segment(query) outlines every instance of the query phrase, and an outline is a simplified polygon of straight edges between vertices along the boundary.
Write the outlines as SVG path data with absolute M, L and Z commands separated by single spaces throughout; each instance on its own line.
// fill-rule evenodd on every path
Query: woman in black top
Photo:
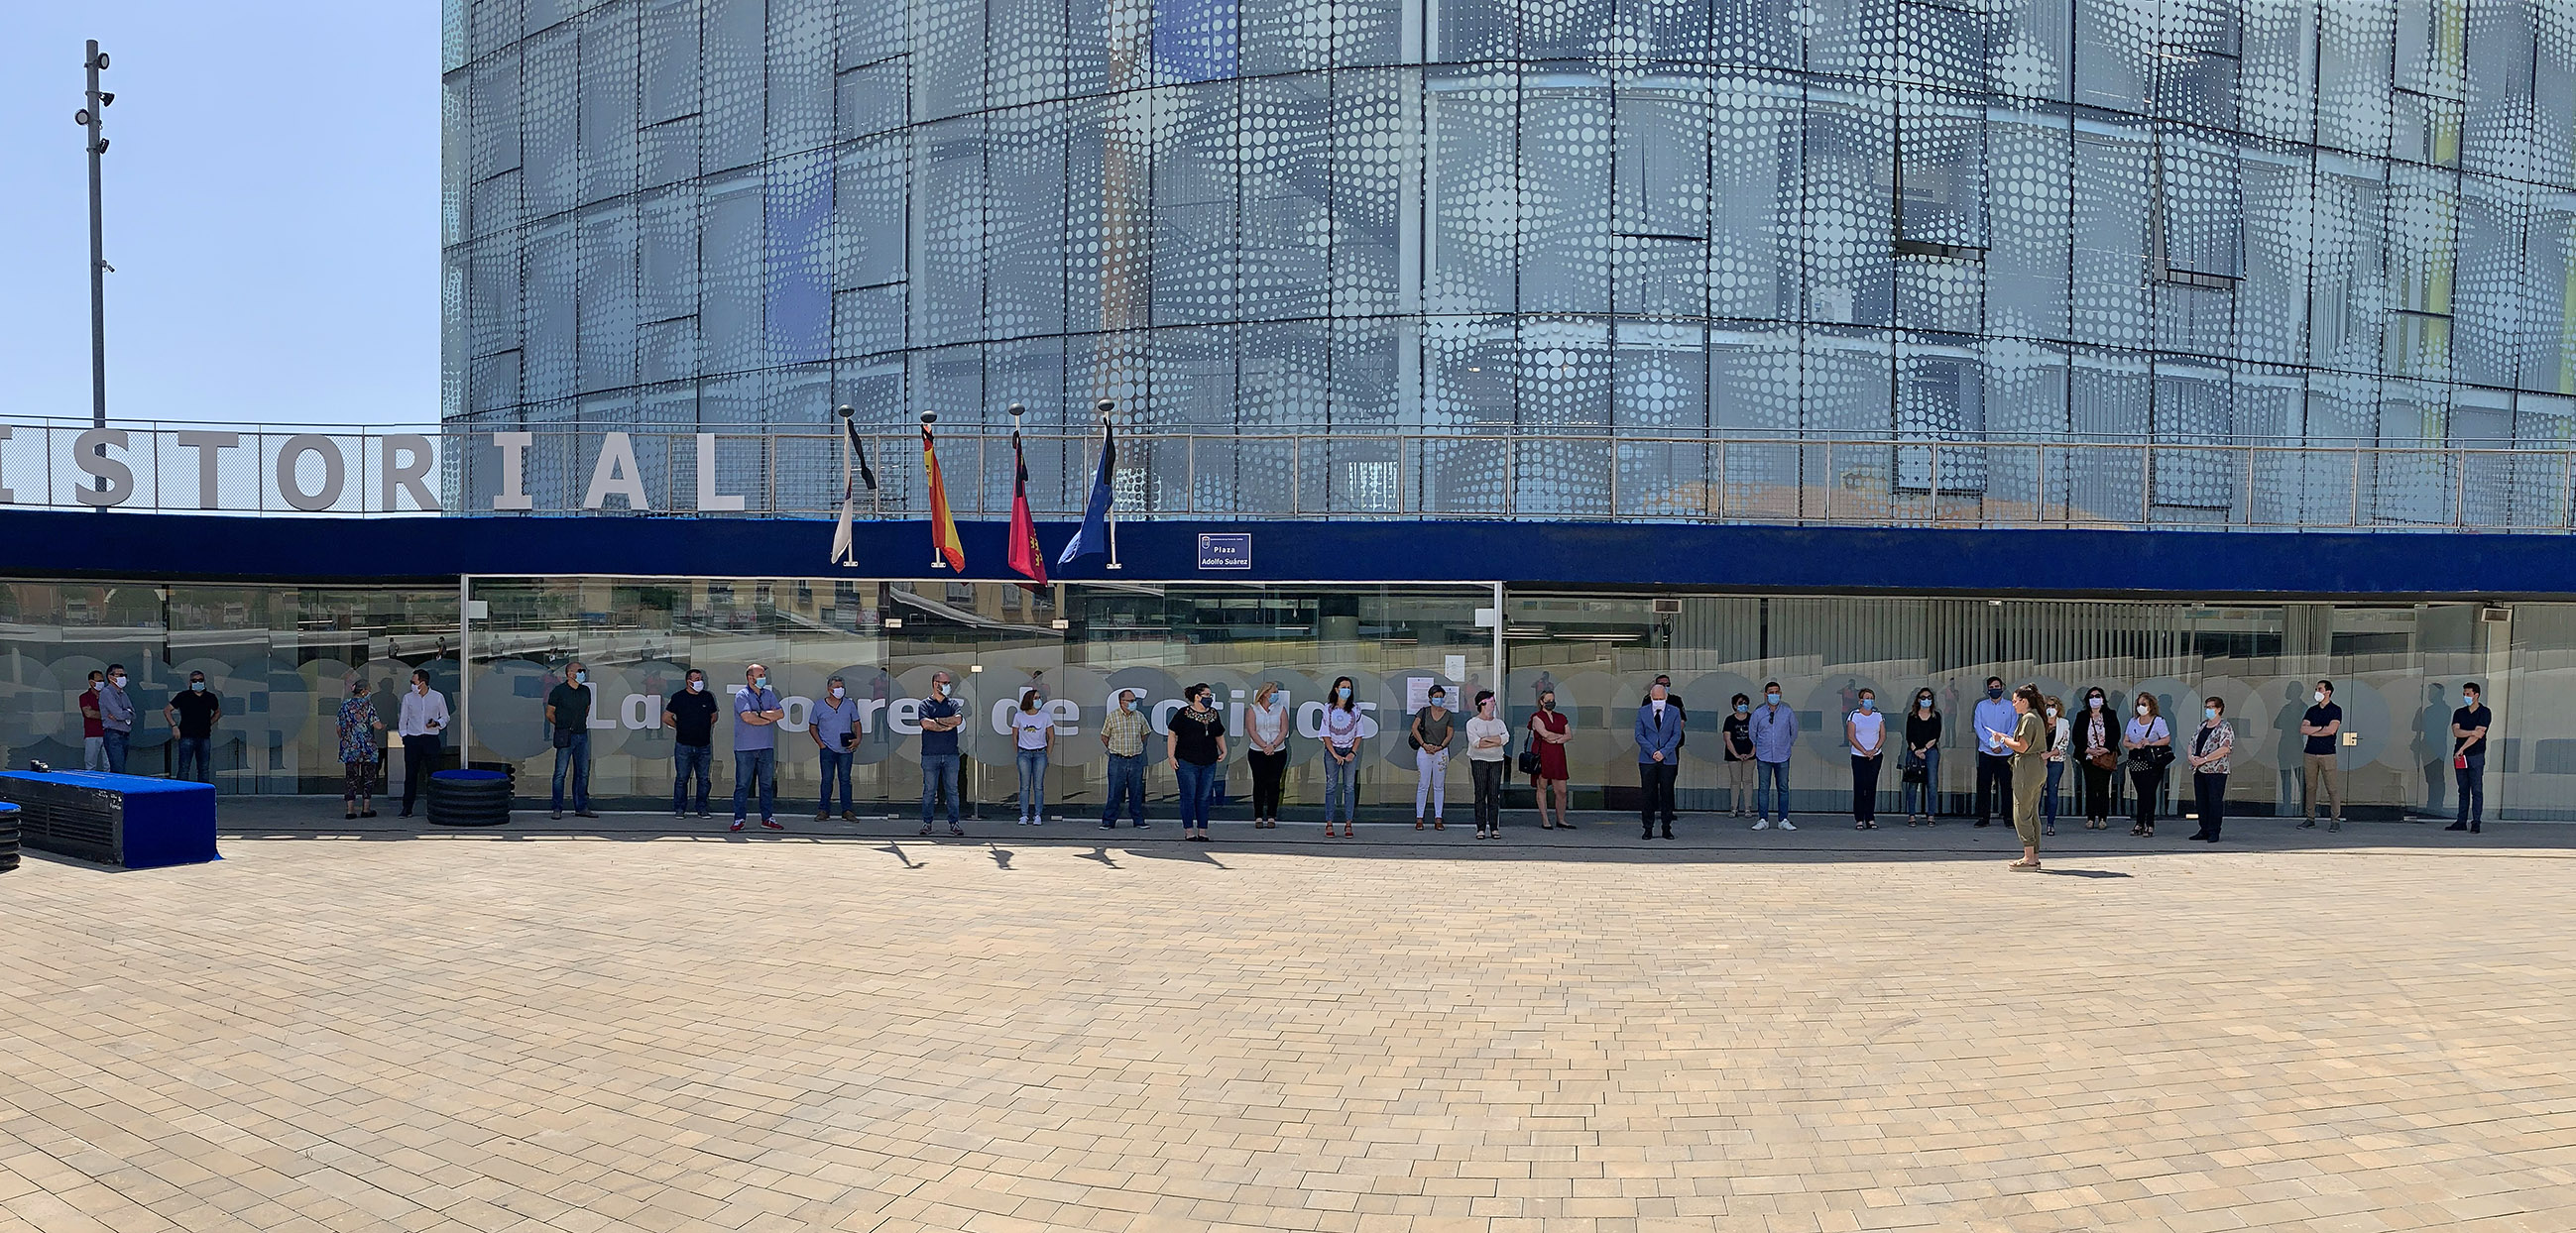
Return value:
M 2087 692 L 2082 710 L 2073 717 L 2074 729 L 2072 745 L 2079 759 L 2083 781 L 2087 829 L 2106 829 L 2122 733 L 2121 721 L 2109 710 L 2104 689 L 2095 686 Z
M 1744 693 L 1733 694 L 1729 713 L 1722 723 L 1722 744 L 1725 764 L 1729 775 L 1732 816 L 1739 817 L 1749 816 L 1754 798 L 1754 777 L 1755 759 L 1749 729 L 1749 698 Z
M 1188 706 L 1174 715 L 1167 729 L 1167 757 L 1175 767 L 1183 840 L 1208 842 L 1208 802 L 1216 765 L 1226 758 L 1223 713 L 1211 707 L 1212 691 L 1208 685 L 1198 682 L 1187 689 Z
M 1907 813 L 1909 826 L 1932 825 L 1937 814 L 1937 787 L 1938 745 L 1943 723 L 1931 690 L 1927 688 L 1918 691 L 1906 716 L 1904 733 L 1905 743 L 1904 779 L 1900 803 Z M 1922 778 L 1915 778 L 1918 768 Z

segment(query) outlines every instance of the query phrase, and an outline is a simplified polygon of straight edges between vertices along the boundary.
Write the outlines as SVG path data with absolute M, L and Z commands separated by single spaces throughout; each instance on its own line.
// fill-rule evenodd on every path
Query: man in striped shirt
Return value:
M 1100 735 L 1109 757 L 1108 788 L 1100 827 L 1113 830 L 1122 795 L 1129 801 L 1132 820 L 1138 829 L 1151 829 L 1144 817 L 1144 738 L 1148 727 L 1140 708 L 1137 691 L 1123 688 L 1114 696 L 1112 708 L 1101 725 Z

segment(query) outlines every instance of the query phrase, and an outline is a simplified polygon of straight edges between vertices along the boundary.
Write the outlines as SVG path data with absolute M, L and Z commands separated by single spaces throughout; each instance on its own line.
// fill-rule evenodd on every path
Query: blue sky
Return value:
M 241 5 L 188 0 L 0 1 L 0 418 L 90 415 L 85 157 L 73 114 L 82 104 L 84 39 L 98 38 L 113 60 L 102 85 L 119 96 L 107 113 L 106 206 L 110 418 L 203 422 L 434 423 L 438 408 L 439 7 L 433 0 L 255 0 Z

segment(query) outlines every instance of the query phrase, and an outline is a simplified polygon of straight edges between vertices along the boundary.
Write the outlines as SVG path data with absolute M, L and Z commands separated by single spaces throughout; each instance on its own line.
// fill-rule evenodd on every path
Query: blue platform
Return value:
M 216 845 L 216 792 L 211 785 L 127 775 L 65 771 L 61 772 L 0 772 L 0 799 L 20 807 L 21 847 L 135 869 L 219 861 Z

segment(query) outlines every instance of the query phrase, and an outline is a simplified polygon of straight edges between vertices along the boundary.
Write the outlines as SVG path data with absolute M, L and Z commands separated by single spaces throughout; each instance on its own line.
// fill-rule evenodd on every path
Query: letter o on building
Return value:
M 345 460 L 337 446 L 329 437 L 319 434 L 298 434 L 287 439 L 281 446 L 275 465 L 275 478 L 280 495 L 291 508 L 306 512 L 326 511 L 338 503 L 345 483 Z M 318 453 L 324 459 L 324 475 L 320 488 L 311 494 L 303 491 L 297 482 L 298 464 L 305 453 Z

